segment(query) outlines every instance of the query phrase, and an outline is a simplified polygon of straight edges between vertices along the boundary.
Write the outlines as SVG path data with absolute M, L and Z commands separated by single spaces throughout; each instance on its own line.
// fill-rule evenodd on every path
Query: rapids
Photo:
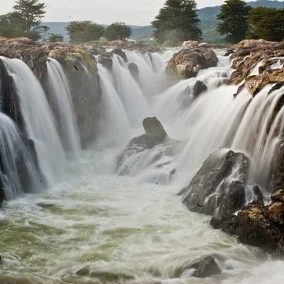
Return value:
M 40 166 L 50 188 L 43 192 L 38 184 L 36 194 L 17 195 L 18 186 L 11 198 L 21 195 L 18 199 L 3 203 L 0 213 L 0 242 L 1 250 L 0 283 L 191 283 L 280 283 L 284 276 L 284 261 L 273 260 L 259 249 L 241 244 L 233 237 L 212 229 L 209 224 L 210 217 L 188 211 L 182 204 L 177 192 L 189 182 L 208 155 L 220 147 L 225 147 L 245 152 L 251 159 L 250 184 L 259 184 L 264 194 L 269 194 L 273 156 L 280 143 L 280 134 L 283 127 L 283 109 L 274 117 L 274 110 L 280 99 L 283 88 L 267 96 L 270 87 L 266 88 L 252 100 L 245 89 L 236 97 L 237 86 L 224 85 L 231 72 L 229 59 L 221 55 L 223 51 L 218 50 L 219 66 L 200 71 L 196 78 L 174 82 L 165 71 L 165 66 L 174 51 L 170 50 L 160 54 L 141 54 L 134 52 L 126 52 L 128 63 L 136 63 L 139 71 L 138 79 L 131 76 L 127 63 L 114 55 L 112 72 L 98 63 L 102 96 L 100 115 L 96 124 L 97 138 L 88 149 L 81 149 L 77 123 L 67 78 L 61 65 L 51 58 L 47 63 L 48 71 L 48 91 L 44 89 L 28 67 L 21 61 L 2 58 L 9 74 L 13 78 L 19 98 L 27 133 L 34 140 Z M 154 115 L 159 118 L 171 138 L 179 140 L 180 144 L 171 152 L 162 144 L 150 150 L 137 152 L 125 162 L 129 175 L 118 176 L 116 159 L 132 137 L 143 134 L 142 119 Z M 223 274 L 204 279 L 192 278 L 188 272 L 178 278 L 175 271 L 185 264 L 205 255 L 215 255 Z M 8 127 L 1 128 L 0 135 L 10 137 L 10 153 L 19 139 L 16 127 L 10 119 L 1 114 L 1 122 Z M 195 98 L 191 95 L 196 80 L 202 80 L 208 87 L 208 91 Z M 174 169 L 175 173 L 170 180 L 167 174 Z M 158 162 L 152 159 L 157 155 L 162 156 Z

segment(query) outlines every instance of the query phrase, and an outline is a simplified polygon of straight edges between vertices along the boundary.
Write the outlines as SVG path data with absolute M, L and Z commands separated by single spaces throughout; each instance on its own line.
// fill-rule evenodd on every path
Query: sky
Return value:
M 46 15 L 43 21 L 57 21 L 59 22 L 81 20 L 90 20 L 102 24 L 109 24 L 116 21 L 134 25 L 149 25 L 158 13 L 160 8 L 162 7 L 166 0 L 41 0 L 41 2 L 45 2 L 47 7 L 46 10 Z M 14 4 L 15 0 L 0 0 L 0 14 L 4 14 L 11 11 Z M 196 0 L 199 9 L 208 6 L 214 6 L 222 4 L 225 0 Z

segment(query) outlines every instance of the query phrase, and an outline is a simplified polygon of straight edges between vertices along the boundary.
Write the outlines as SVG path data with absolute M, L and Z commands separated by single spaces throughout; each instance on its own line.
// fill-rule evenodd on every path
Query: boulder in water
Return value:
M 127 57 L 125 52 L 120 48 L 115 48 L 112 52 L 112 53 L 117 55 L 121 57 L 126 63 L 127 61 Z
M 219 149 L 209 156 L 188 186 L 181 191 L 183 195 L 183 203 L 192 211 L 202 213 L 219 217 L 236 212 L 238 210 L 244 205 L 245 199 L 245 186 L 247 178 L 249 166 L 249 159 L 242 153 L 236 153 L 231 150 L 225 149 Z
M 185 265 L 179 268 L 175 271 L 175 275 L 176 277 L 180 277 L 184 272 L 192 270 L 193 271 L 192 276 L 194 277 L 201 278 L 210 277 L 214 275 L 220 274 L 222 272 L 215 259 L 211 256 L 207 256 L 196 260 L 188 265 L 185 264 Z
M 200 70 L 205 68 L 217 66 L 218 59 L 215 53 L 208 45 L 200 44 L 193 42 L 190 45 L 190 41 L 185 44 L 186 47 L 181 50 L 173 55 L 169 62 L 167 66 L 167 70 L 172 73 L 183 79 L 188 78 L 195 77 Z
M 133 77 L 137 80 L 139 75 L 139 70 L 137 64 L 133 63 L 129 63 L 128 66 L 128 68 Z
M 143 120 L 143 126 L 147 137 L 150 139 L 161 142 L 165 140 L 168 136 L 160 121 L 155 117 L 148 117 Z
M 228 233 L 237 235 L 240 241 L 246 244 L 259 247 L 270 253 L 279 255 L 279 254 L 283 255 L 284 253 L 284 190 L 282 189 L 271 195 L 271 202 L 269 205 L 265 206 L 263 202 L 258 201 L 254 201 L 249 204 L 244 206 L 238 213 L 237 215 L 228 215 L 218 219 L 214 218 L 211 221 L 211 225 L 216 229 L 221 229 Z
M 204 92 L 208 90 L 208 88 L 204 82 L 199 80 L 198 79 L 194 85 L 193 90 L 193 97 L 195 98 L 197 97 Z

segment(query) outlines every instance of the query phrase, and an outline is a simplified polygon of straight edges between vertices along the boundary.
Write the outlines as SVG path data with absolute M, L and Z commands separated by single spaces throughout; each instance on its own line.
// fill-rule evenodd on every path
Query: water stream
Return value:
M 97 138 L 88 149 L 82 151 L 78 134 L 78 125 L 71 100 L 69 86 L 63 70 L 59 63 L 51 59 L 47 64 L 49 77 L 50 96 L 48 100 L 39 82 L 28 67 L 21 61 L 2 58 L 17 87 L 28 136 L 34 140 L 41 168 L 49 183 L 50 190 L 22 196 L 12 201 L 4 203 L 0 211 L 0 244 L 1 250 L 0 283 L 61 283 L 200 283 L 204 284 L 231 283 L 281 283 L 284 277 L 284 262 L 270 257 L 259 249 L 241 244 L 235 238 L 210 227 L 209 217 L 188 211 L 182 204 L 177 192 L 189 182 L 209 154 L 222 146 L 245 152 L 251 159 L 250 183 L 260 185 L 264 193 L 269 193 L 270 171 L 274 153 L 279 145 L 279 137 L 284 125 L 282 108 L 274 118 L 274 110 L 284 89 L 277 90 L 268 96 L 270 85 L 252 100 L 245 89 L 235 99 L 236 87 L 223 84 L 231 73 L 229 60 L 218 51 L 219 65 L 200 72 L 196 78 L 174 82 L 168 79 L 165 68 L 172 51 L 161 54 L 142 54 L 127 51 L 128 64 L 119 56 L 114 56 L 112 72 L 98 64 L 102 95 L 100 116 L 98 120 Z M 150 115 L 157 115 L 171 138 L 180 141 L 177 146 L 161 145 L 150 150 L 134 153 L 123 165 L 127 170 L 127 175 L 119 176 L 116 170 L 116 158 L 132 137 L 143 134 L 142 119 Z M 190 273 L 176 274 L 179 268 L 202 256 L 214 255 L 222 270 L 221 274 L 210 278 L 200 279 L 191 277 Z M 194 98 L 191 93 L 197 80 L 203 81 L 208 87 L 208 91 Z M 134 78 L 128 68 L 129 63 L 136 63 L 139 71 L 138 77 Z M 13 122 L 9 121 L 12 131 L 1 130 L 0 134 L 19 139 L 13 132 Z M 175 173 L 171 179 L 167 177 L 174 168 Z M 54 109 L 50 100 L 59 107 Z M 8 119 L 0 115 L 1 122 Z M 76 153 L 75 160 L 70 153 Z M 155 162 L 157 154 L 161 159 Z

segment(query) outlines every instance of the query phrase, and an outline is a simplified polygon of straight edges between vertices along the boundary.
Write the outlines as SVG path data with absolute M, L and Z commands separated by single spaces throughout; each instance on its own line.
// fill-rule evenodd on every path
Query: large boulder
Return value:
M 189 41 L 185 44 L 185 48 L 181 49 L 179 52 L 175 53 L 169 62 L 167 66 L 167 70 L 171 73 L 178 76 L 178 77 L 183 79 L 188 78 L 195 77 L 200 70 L 206 68 L 217 66 L 218 59 L 215 53 L 208 45 L 204 44 L 199 44 L 194 41 L 191 45 Z
M 177 269 L 176 269 L 175 273 L 175 277 L 181 277 L 183 273 L 184 273 L 188 271 L 192 271 L 192 276 L 194 277 L 201 278 L 210 277 L 221 273 L 222 272 L 215 259 L 211 256 L 205 256 L 207 257 L 200 258 L 189 264 L 185 264 Z
M 240 241 L 246 244 L 259 247 L 272 254 L 283 255 L 284 251 L 284 190 L 280 189 L 271 196 L 271 203 L 265 206 L 263 202 L 255 201 L 245 206 L 239 211 L 237 215 L 228 215 L 219 219 L 211 219 L 211 225 L 216 229 L 221 229 L 228 233 L 237 235 Z
M 192 211 L 215 216 L 221 216 L 235 212 L 243 206 L 245 201 L 245 187 L 247 179 L 249 167 L 249 159 L 244 153 L 236 153 L 231 150 L 225 149 L 219 149 L 209 156 L 188 186 L 184 188 L 181 192 L 183 195 L 183 203 Z

